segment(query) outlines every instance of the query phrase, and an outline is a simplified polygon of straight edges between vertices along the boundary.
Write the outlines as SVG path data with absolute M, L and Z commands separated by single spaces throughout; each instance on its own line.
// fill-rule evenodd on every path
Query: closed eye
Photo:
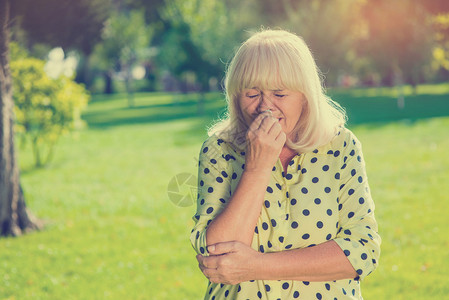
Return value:
M 255 98 L 259 97 L 259 94 L 254 94 L 256 95 L 247 95 L 247 97 L 251 99 L 255 99 Z
M 283 94 L 275 94 L 275 96 L 279 98 L 282 98 L 288 95 Z

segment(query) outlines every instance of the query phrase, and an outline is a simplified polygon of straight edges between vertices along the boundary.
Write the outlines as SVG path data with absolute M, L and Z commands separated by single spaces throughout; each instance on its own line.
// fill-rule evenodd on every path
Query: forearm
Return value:
M 270 174 L 264 173 L 248 172 L 244 171 L 241 177 L 237 187 L 224 210 L 212 221 L 207 230 L 206 236 L 207 246 L 221 242 L 234 241 L 240 241 L 250 246 L 257 221 L 260 215 L 261 208 L 268 183 Z
M 357 274 L 349 261 L 339 246 L 333 240 L 319 245 L 312 247 L 264 254 L 259 261 L 256 274 L 258 274 L 256 279 L 267 280 L 287 280 L 310 281 L 329 281 L 357 277 Z

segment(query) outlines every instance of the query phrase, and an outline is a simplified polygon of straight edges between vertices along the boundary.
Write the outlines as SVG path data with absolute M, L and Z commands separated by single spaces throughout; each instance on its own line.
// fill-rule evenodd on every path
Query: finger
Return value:
M 276 120 L 271 127 L 268 132 L 269 135 L 271 135 L 275 137 L 277 137 L 282 130 L 282 126 L 280 125 L 279 121 Z
M 204 268 L 211 269 L 216 269 L 217 267 L 217 257 L 211 256 L 207 256 L 209 257 L 202 257 L 200 261 L 199 260 L 200 266 L 201 264 Z
M 273 117 L 269 116 L 271 115 L 266 115 L 264 119 L 262 120 L 260 125 L 258 129 L 262 130 L 266 132 L 268 132 L 273 125 L 278 120 Z
M 270 113 L 268 112 L 264 112 L 260 114 L 259 114 L 250 125 L 249 128 L 251 130 L 257 130 L 260 126 L 261 123 L 264 118 L 270 115 Z
M 221 255 L 223 254 L 235 252 L 237 250 L 238 242 L 232 241 L 228 242 L 224 242 L 211 245 L 207 248 L 210 254 L 215 255 Z
M 277 143 L 278 142 L 284 144 L 285 144 L 287 138 L 285 133 L 282 130 L 275 139 Z

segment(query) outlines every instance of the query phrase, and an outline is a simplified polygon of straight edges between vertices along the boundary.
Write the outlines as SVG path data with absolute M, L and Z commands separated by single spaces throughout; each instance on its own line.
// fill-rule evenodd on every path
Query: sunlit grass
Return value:
M 212 100 L 222 98 L 219 94 L 209 94 L 202 116 L 198 116 L 196 99 L 178 98 L 164 94 L 142 94 L 136 96 L 136 108 L 128 108 L 125 97 L 99 98 L 93 100 L 84 118 L 90 123 L 90 128 L 63 138 L 58 145 L 55 160 L 46 168 L 33 170 L 31 153 L 24 148 L 20 152 L 23 185 L 28 206 L 32 212 L 47 222 L 45 230 L 20 237 L 0 240 L 0 299 L 201 299 L 205 290 L 206 282 L 199 271 L 188 239 L 192 224 L 193 206 L 182 208 L 171 203 L 167 195 L 167 184 L 174 175 L 184 172 L 196 175 L 197 155 L 205 136 L 205 127 L 223 109 L 223 104 Z M 363 143 L 371 189 L 377 206 L 376 212 L 383 240 L 380 267 L 362 283 L 364 299 L 443 299 L 449 292 L 448 278 L 445 274 L 449 267 L 448 238 L 446 231 L 449 224 L 445 212 L 449 210 L 449 155 L 449 118 L 416 119 L 386 123 L 389 119 L 396 120 L 396 114 L 387 110 L 382 105 L 395 98 L 377 102 L 378 111 L 386 110 L 382 123 L 352 125 L 351 128 Z M 369 119 L 370 115 L 363 115 L 363 97 L 340 92 L 339 96 L 350 104 L 361 102 L 359 110 L 349 107 L 350 117 L 361 121 Z M 422 109 L 422 115 L 431 114 Z M 449 95 L 436 95 L 442 99 Z

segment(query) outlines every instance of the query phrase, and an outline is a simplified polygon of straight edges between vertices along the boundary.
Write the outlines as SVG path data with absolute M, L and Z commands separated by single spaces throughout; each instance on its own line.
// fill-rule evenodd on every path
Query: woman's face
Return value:
M 288 90 L 261 90 L 257 88 L 253 88 L 249 89 L 245 89 L 240 96 L 240 106 L 247 125 L 249 126 L 256 117 L 261 113 L 269 109 L 272 111 L 272 116 L 278 119 L 283 130 L 287 137 L 292 138 L 293 129 L 295 128 L 301 116 L 305 99 L 304 95 L 300 92 Z

